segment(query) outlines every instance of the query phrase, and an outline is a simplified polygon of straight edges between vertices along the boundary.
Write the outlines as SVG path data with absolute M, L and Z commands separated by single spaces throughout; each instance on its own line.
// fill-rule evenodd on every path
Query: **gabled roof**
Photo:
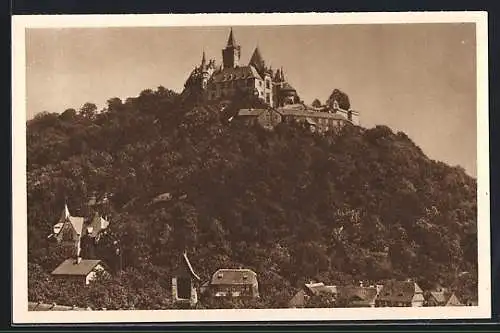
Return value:
M 51 274 L 54 275 L 68 275 L 81 276 L 85 276 L 91 272 L 98 264 L 101 264 L 101 260 L 97 260 L 83 259 L 78 264 L 74 258 L 69 258 L 62 262 Z
M 70 222 L 77 233 L 77 234 L 82 235 L 84 221 L 84 217 L 76 217 L 70 216 L 68 220 Z
M 249 269 L 218 269 L 213 275 L 211 281 L 211 285 L 253 285 L 257 284 L 257 277 L 256 273 Z
M 364 305 L 369 305 L 375 302 L 377 295 L 377 289 L 374 287 L 349 286 L 348 286 L 340 287 L 338 293 L 340 298 L 344 299 L 353 304 Z
M 101 231 L 105 229 L 109 226 L 109 222 L 103 218 L 97 213 L 96 213 L 86 228 L 87 235 L 91 237 L 96 237 Z
M 444 306 L 454 302 L 458 304 L 462 304 L 461 303 L 453 292 L 443 290 L 441 291 L 432 291 L 429 293 L 430 297 L 434 298 L 436 302 L 440 305 Z
M 380 291 L 378 299 L 382 301 L 399 302 L 410 302 L 416 294 L 422 294 L 423 292 L 421 288 L 414 282 L 408 281 L 387 281 L 384 285 L 381 291 Z

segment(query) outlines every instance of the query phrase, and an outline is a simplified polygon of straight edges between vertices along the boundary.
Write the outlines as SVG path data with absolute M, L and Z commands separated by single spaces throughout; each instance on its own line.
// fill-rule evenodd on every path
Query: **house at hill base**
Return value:
M 211 295 L 217 297 L 238 297 L 255 298 L 259 297 L 259 291 L 257 275 L 255 272 L 249 269 L 219 269 L 213 274 L 208 287 L 208 290 Z
M 367 287 L 362 285 L 357 286 L 342 286 L 337 288 L 337 307 L 370 307 L 372 308 L 376 306 L 376 301 L 379 294 L 383 287 L 382 285 L 370 286 Z
M 53 232 L 47 238 L 54 239 L 62 246 L 65 255 L 72 257 L 76 256 L 79 251 L 82 247 L 82 240 L 86 240 L 83 249 L 85 256 L 93 258 L 94 247 L 98 242 L 101 236 L 109 226 L 109 221 L 102 217 L 96 209 L 99 205 L 95 202 L 95 197 L 91 197 L 86 207 L 87 216 L 72 216 L 66 203 L 64 207 L 59 221 L 53 227 Z
M 387 281 L 382 288 L 376 300 L 376 307 L 422 307 L 425 301 L 422 289 L 414 282 L 409 280 L 407 281 Z
M 240 109 L 234 119 L 246 125 L 254 125 L 258 124 L 267 129 L 272 129 L 280 123 L 282 122 L 282 117 L 280 113 L 273 109 Z
M 463 306 L 459 299 L 455 293 L 446 289 L 446 288 L 439 287 L 434 290 L 425 293 L 425 306 Z
M 332 304 L 334 303 L 337 296 L 337 286 L 328 286 L 321 282 L 316 283 L 310 282 L 312 283 L 306 283 L 303 288 L 296 293 L 290 300 L 288 304 L 289 308 L 301 308 L 305 307 L 310 299 L 315 296 L 325 296 L 331 299 Z
M 101 260 L 83 259 L 80 257 L 75 258 L 71 258 L 67 259 L 60 264 L 51 274 L 53 278 L 65 280 L 76 281 L 86 285 L 90 284 L 96 278 L 98 274 L 104 274 L 105 276 L 109 276 L 108 270 L 105 264 Z
M 201 280 L 199 276 L 195 272 L 192 266 L 186 253 L 181 256 L 179 264 L 177 268 L 174 272 L 172 278 L 171 284 L 172 290 L 172 299 L 174 303 L 183 304 L 187 305 L 192 306 L 196 305 L 198 301 L 197 287 Z

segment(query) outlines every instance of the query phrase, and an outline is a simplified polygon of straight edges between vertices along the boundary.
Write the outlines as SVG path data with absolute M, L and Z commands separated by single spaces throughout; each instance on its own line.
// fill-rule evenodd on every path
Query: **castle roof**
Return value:
M 220 82 L 233 81 L 233 80 L 253 78 L 257 78 L 261 79 L 261 77 L 257 71 L 253 66 L 240 66 L 242 67 L 226 68 L 216 73 L 212 76 L 212 80 L 217 83 Z
M 284 82 L 281 88 L 279 89 L 282 91 L 291 91 L 296 92 L 296 89 L 287 82 Z
M 255 66 L 257 70 L 262 71 L 265 67 L 265 63 L 258 47 L 256 47 L 251 57 L 249 64 Z

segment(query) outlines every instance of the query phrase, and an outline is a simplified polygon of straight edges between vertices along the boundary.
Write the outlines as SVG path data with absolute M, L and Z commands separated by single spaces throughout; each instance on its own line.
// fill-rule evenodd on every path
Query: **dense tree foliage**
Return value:
M 71 108 L 60 114 L 44 112 L 27 123 L 28 161 L 29 300 L 101 308 L 169 308 L 171 273 L 182 251 L 187 250 L 195 270 L 206 281 L 217 268 L 245 266 L 258 273 L 261 297 L 258 301 L 231 303 L 233 307 L 283 307 L 303 283 L 311 279 L 339 285 L 362 279 L 376 281 L 389 278 L 414 278 L 426 289 L 436 282 L 453 287 L 462 295 L 474 298 L 477 294 L 476 181 L 459 168 L 431 160 L 403 133 L 394 133 L 386 125 L 368 129 L 348 125 L 338 132 L 319 135 L 290 124 L 282 124 L 272 131 L 225 122 L 237 108 L 256 104 L 251 100 L 236 100 L 219 113 L 220 105 L 210 105 L 198 91 L 187 90 L 181 96 L 160 86 L 123 101 L 118 98 L 109 99 L 106 109 L 99 112 L 93 103 L 87 103 L 77 112 Z M 71 213 L 80 213 L 88 196 L 92 191 L 112 193 L 111 223 L 108 236 L 103 237 L 100 255 L 115 272 L 112 277 L 85 288 L 51 280 L 50 273 L 64 258 L 47 237 L 59 217 L 66 197 Z M 228 307 L 227 300 L 208 300 L 198 307 Z M 115 238 L 121 241 L 121 257 L 117 256 L 111 243 Z M 172 199 L 153 203 L 155 196 L 169 192 Z

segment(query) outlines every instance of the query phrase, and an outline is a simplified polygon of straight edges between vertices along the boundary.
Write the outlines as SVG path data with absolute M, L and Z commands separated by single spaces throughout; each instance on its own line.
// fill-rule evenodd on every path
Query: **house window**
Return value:
M 259 86 L 262 87 L 262 81 L 259 80 Z
M 183 277 L 179 277 L 177 283 L 177 296 L 180 298 L 185 299 L 189 299 L 191 296 L 191 282 L 189 278 Z
M 270 89 L 270 81 L 268 80 L 266 80 L 266 88 L 269 89 Z
M 266 93 L 266 103 L 270 103 L 270 94 L 268 93 Z

